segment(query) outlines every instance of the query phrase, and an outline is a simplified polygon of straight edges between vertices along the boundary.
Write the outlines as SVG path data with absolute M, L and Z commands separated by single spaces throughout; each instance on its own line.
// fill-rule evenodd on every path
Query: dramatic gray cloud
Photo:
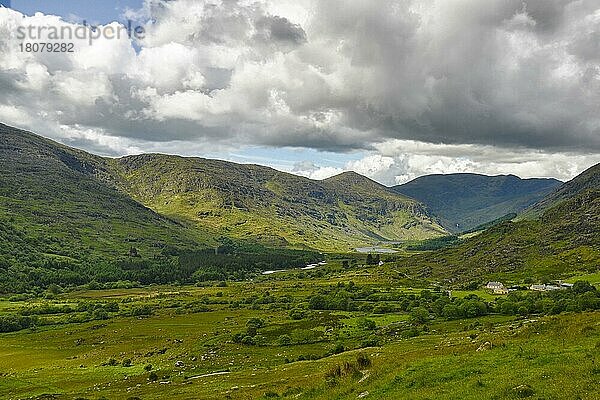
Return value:
M 345 165 L 333 167 L 312 162 L 297 163 L 290 171 L 294 173 L 315 179 L 323 179 L 345 171 L 355 171 L 387 185 L 401 184 L 423 175 L 443 173 L 480 173 L 490 175 L 512 174 L 523 177 L 553 177 L 565 181 L 570 179 L 589 166 L 600 162 L 600 157 L 596 154 L 580 154 L 569 152 L 557 153 L 527 149 L 515 149 L 499 148 L 495 146 L 430 144 L 416 141 L 395 139 L 375 145 L 378 149 L 357 160 L 348 161 Z
M 166 149 L 176 152 L 255 145 L 278 147 L 289 146 L 341 152 L 365 151 L 364 159 L 346 165 L 386 183 L 402 181 L 422 173 L 469 170 L 510 172 L 567 178 L 600 159 L 600 3 L 596 0 L 412 0 L 400 1 L 334 0 L 262 1 L 210 0 L 182 0 L 165 2 L 148 0 L 144 8 L 127 13 L 145 24 L 146 34 L 136 48 L 126 36 L 119 39 L 98 38 L 91 46 L 85 41 L 76 41 L 75 53 L 21 53 L 15 36 L 18 26 L 77 26 L 53 16 L 24 17 L 13 10 L 0 9 L 0 119 L 107 155 Z M 336 172 L 340 167 L 306 165 L 297 167 L 294 172 L 319 177 Z

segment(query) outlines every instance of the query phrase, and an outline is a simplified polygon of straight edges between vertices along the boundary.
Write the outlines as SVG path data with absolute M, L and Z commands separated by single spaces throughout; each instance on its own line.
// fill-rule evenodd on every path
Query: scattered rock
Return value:
M 529 385 L 523 384 L 525 385 L 520 385 L 512 389 L 516 392 L 516 393 L 519 398 L 525 398 L 533 396 L 534 392 L 533 388 Z
M 480 351 L 491 350 L 493 346 L 491 342 L 487 341 L 486 342 L 479 346 L 479 348 L 475 351 L 479 352 Z
M 361 393 L 356 397 L 359 398 L 364 398 L 370 394 L 368 393 L 370 392 L 366 391 Z
M 180 368 L 185 366 L 184 362 L 182 361 L 178 361 L 175 363 L 175 367 L 176 367 Z

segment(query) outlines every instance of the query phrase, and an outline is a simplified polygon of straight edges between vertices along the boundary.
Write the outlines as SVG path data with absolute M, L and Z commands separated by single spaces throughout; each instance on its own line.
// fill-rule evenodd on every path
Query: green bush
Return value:
M 132 308 L 130 315 L 133 316 L 149 316 L 153 315 L 154 311 L 152 307 L 152 306 L 145 304 L 143 305 L 139 305 Z
M 372 362 L 369 356 L 364 353 L 360 353 L 357 357 L 356 361 L 357 365 L 360 369 L 364 369 L 369 368 L 372 364 Z
M 292 340 L 290 336 L 286 334 L 279 336 L 278 341 L 279 345 L 284 346 L 288 346 L 292 344 Z
M 370 319 L 364 318 L 359 318 L 357 322 L 357 326 L 359 329 L 364 330 L 371 331 L 376 329 L 376 325 L 375 321 Z

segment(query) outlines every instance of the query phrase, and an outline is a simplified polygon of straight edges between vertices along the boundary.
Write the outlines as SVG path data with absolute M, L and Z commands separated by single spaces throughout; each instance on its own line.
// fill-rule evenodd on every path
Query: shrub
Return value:
M 363 353 L 360 353 L 357 357 L 356 361 L 357 365 L 360 369 L 364 369 L 369 367 L 373 364 L 369 356 Z
M 416 307 L 411 310 L 410 314 L 411 318 L 411 321 L 416 324 L 424 324 L 428 322 L 430 317 L 429 313 L 427 309 L 423 307 Z
M 371 337 L 364 339 L 361 343 L 361 347 L 365 348 L 366 347 L 374 347 L 379 345 L 379 340 L 375 337 Z
M 16 302 L 25 301 L 31 298 L 32 296 L 25 294 L 15 294 L 17 295 L 10 296 L 8 300 L 11 302 Z
M 330 368 L 325 374 L 325 379 L 330 383 L 336 383 L 340 379 L 346 377 L 357 377 L 362 376 L 356 363 L 346 361 L 340 364 L 337 364 Z
M 336 364 L 336 365 L 330 368 L 325 374 L 325 379 L 328 380 L 332 380 L 340 378 L 342 375 L 342 369 L 340 365 L 341 364 Z
M 402 331 L 401 335 L 405 338 L 410 338 L 414 337 L 419 336 L 420 332 L 418 328 L 414 327 L 412 327 L 408 329 Z
M 139 305 L 134 307 L 131 311 L 131 315 L 134 316 L 148 316 L 153 315 L 153 308 L 149 305 L 145 304 L 143 305 Z
M 392 312 L 393 310 L 391 306 L 387 304 L 377 304 L 373 309 L 373 313 L 376 314 L 384 314 Z
M 372 331 L 371 330 L 376 330 L 376 324 L 374 320 L 372 320 L 365 318 L 359 318 L 357 322 L 357 326 L 359 329 Z
M 62 292 L 62 288 L 59 286 L 55 284 L 50 284 L 48 287 L 48 292 L 54 295 L 56 295 Z
M 0 316 L 0 333 L 5 333 L 17 331 L 28 328 L 34 328 L 38 320 L 35 316 L 23 316 L 9 315 Z
M 305 313 L 304 310 L 299 309 L 295 308 L 297 309 L 292 309 L 289 313 L 290 318 L 294 320 L 300 320 L 304 318 L 305 317 Z
M 574 283 L 571 289 L 573 292 L 579 294 L 584 293 L 590 291 L 595 291 L 596 289 L 595 287 L 588 282 L 579 280 Z
M 279 335 L 278 341 L 280 346 L 287 346 L 291 345 L 292 341 L 291 337 L 289 335 L 285 334 L 280 336 Z
M 241 343 L 245 345 L 250 345 L 254 344 L 254 339 L 250 336 L 245 336 L 241 339 Z
M 112 358 L 111 358 L 103 365 L 108 366 L 114 366 L 118 365 L 118 363 L 116 359 Z
M 105 320 L 109 319 L 109 314 L 103 309 L 97 309 L 93 311 L 91 317 L 94 320 Z
M 334 347 L 330 350 L 330 354 L 339 354 L 344 352 L 345 350 L 343 343 L 339 342 L 337 343 L 336 343 Z
M 247 321 L 246 326 L 247 328 L 251 328 L 252 327 L 258 329 L 264 327 L 265 324 L 263 319 L 258 318 L 252 318 Z

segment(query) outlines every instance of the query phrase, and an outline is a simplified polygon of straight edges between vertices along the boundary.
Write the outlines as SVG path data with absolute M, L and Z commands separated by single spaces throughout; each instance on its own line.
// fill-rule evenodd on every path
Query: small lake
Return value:
M 361 248 L 356 248 L 355 250 L 360 253 L 374 253 L 381 254 L 396 253 L 397 251 L 392 249 L 379 247 L 359 247 Z
M 285 272 L 288 270 L 268 270 L 270 271 L 265 271 L 261 274 L 266 275 L 268 275 L 276 273 Z
M 313 264 L 309 264 L 304 267 L 298 268 L 294 268 L 286 270 L 271 270 L 262 272 L 262 275 L 270 275 L 276 273 L 286 272 L 296 270 L 294 269 L 305 270 L 311 270 L 316 268 L 320 266 L 324 266 L 328 263 L 324 261 L 321 261 L 321 262 Z

